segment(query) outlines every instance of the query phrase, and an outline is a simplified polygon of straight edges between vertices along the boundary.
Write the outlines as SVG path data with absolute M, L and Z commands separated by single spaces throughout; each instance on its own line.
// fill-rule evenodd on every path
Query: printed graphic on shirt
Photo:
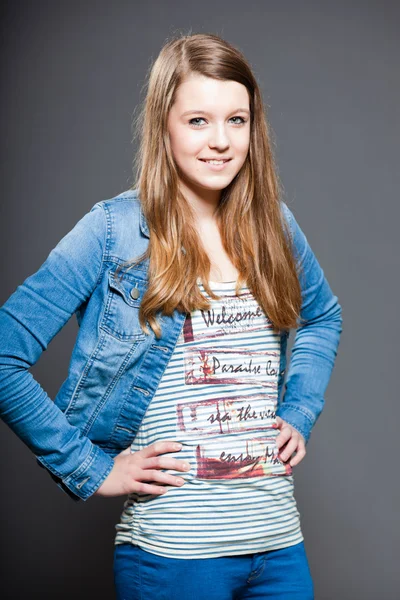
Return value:
M 251 351 L 241 348 L 230 348 L 196 347 L 192 346 L 185 349 L 185 374 L 186 384 L 229 384 L 248 384 L 253 382 L 260 385 L 274 389 L 277 389 L 277 378 L 280 356 L 278 352 L 258 351 Z
M 285 464 L 279 459 L 275 441 L 277 436 L 276 411 L 280 354 L 280 337 L 249 291 L 238 297 L 234 295 L 224 295 L 218 300 L 213 300 L 211 309 L 207 311 L 197 311 L 187 315 L 179 344 L 184 356 L 184 380 L 186 386 L 202 386 L 203 394 L 199 390 L 197 399 L 184 402 L 178 401 L 176 409 L 178 431 L 180 440 L 196 441 L 196 477 L 200 479 L 230 479 L 289 474 L 293 471 L 289 464 Z M 244 393 L 237 394 L 241 386 Z M 220 396 L 225 388 L 227 393 Z
M 188 314 L 184 324 L 183 333 L 185 343 L 195 342 L 204 338 L 209 339 L 216 337 L 235 334 L 246 333 L 263 329 L 272 329 L 272 324 L 267 318 L 250 292 L 244 292 L 239 297 L 235 295 L 225 295 L 219 300 L 212 300 L 212 306 L 210 310 L 206 311 L 199 311 L 201 315 L 201 320 L 192 319 L 192 315 Z
M 292 470 L 288 471 L 279 459 L 274 437 L 244 439 L 240 444 L 236 444 L 232 448 L 232 441 L 224 439 L 217 444 L 200 444 L 196 447 L 197 475 L 198 479 L 231 479 L 257 477 L 268 475 L 276 475 L 289 474 Z M 224 451 L 220 449 L 226 447 Z
M 177 407 L 178 426 L 180 433 L 196 433 L 196 436 L 205 435 L 212 435 L 241 433 L 246 431 L 259 430 L 268 427 L 274 428 L 276 415 L 275 410 L 275 397 L 267 394 L 249 394 L 245 396 L 215 398 L 179 403 Z
M 275 399 L 267 395 L 254 394 L 246 396 L 217 398 L 177 404 L 177 417 L 180 441 L 204 438 L 196 447 L 196 477 L 200 479 L 234 479 L 242 477 L 258 477 L 268 475 L 287 475 L 292 473 L 292 468 L 280 460 L 276 443 L 276 437 L 278 433 L 276 422 Z M 231 434 L 240 434 L 244 432 L 254 432 L 253 436 L 237 437 Z

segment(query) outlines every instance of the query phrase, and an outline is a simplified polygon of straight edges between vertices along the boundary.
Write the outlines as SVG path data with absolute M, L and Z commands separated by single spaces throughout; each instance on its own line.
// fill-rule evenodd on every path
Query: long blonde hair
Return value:
M 215 34 L 190 34 L 172 39 L 165 44 L 150 71 L 146 96 L 137 120 L 137 134 L 140 140 L 135 162 L 137 174 L 132 189 L 137 189 L 141 207 L 149 228 L 149 244 L 145 253 L 127 262 L 129 268 L 145 259 L 149 258 L 148 287 L 143 298 L 139 313 L 141 328 L 148 334 L 147 321 L 157 337 L 161 337 L 161 329 L 156 317 L 157 311 L 170 317 L 175 309 L 186 313 L 197 309 L 208 310 L 211 303 L 201 294 L 197 281 L 200 277 L 207 293 L 213 298 L 218 298 L 209 287 L 208 282 L 211 263 L 195 228 L 192 209 L 180 191 L 178 174 L 171 150 L 167 127 L 168 113 L 175 101 L 178 87 L 188 75 L 194 73 L 220 80 L 232 80 L 243 84 L 248 90 L 250 101 L 250 145 L 248 155 L 240 171 L 229 185 L 222 190 L 220 202 L 215 213 L 225 251 L 239 274 L 236 289 L 238 295 L 242 283 L 246 284 L 276 329 L 288 329 L 296 327 L 301 305 L 301 290 L 288 228 L 281 212 L 279 186 L 260 89 L 248 63 L 240 51 Z

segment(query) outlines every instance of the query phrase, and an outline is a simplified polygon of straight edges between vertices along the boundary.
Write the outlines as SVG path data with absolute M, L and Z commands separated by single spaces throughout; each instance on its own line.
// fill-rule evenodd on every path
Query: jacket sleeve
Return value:
M 285 384 L 285 390 L 282 401 L 279 405 L 276 414 L 293 426 L 304 436 L 306 444 L 309 440 L 312 428 L 324 408 L 324 397 L 334 365 L 342 329 L 342 310 L 337 297 L 333 294 L 328 282 L 304 234 L 287 205 L 282 202 L 283 213 L 288 222 L 296 261 L 299 268 L 299 277 L 302 293 L 302 304 Z
M 82 303 L 88 299 L 96 286 L 102 271 L 107 232 L 106 214 L 102 205 L 97 203 L 52 250 L 40 268 L 23 282 L 0 308 L 0 415 L 5 422 L 36 456 L 38 464 L 46 468 L 59 487 L 75 501 L 85 500 L 94 493 L 110 472 L 114 464 L 113 459 L 81 433 L 79 428 L 70 424 L 64 414 L 54 403 L 29 371 L 54 337 L 68 321 Z

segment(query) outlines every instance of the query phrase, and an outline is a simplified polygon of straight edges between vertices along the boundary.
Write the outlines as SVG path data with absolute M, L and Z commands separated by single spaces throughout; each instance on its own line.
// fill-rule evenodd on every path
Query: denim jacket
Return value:
M 96 203 L 59 242 L 39 269 L 22 283 L 0 308 L 0 406 L 2 419 L 33 452 L 39 465 L 45 468 L 61 489 L 76 501 L 88 499 L 100 486 L 112 469 L 115 456 L 131 444 L 173 352 L 185 320 L 185 314 L 176 310 L 170 317 L 158 313 L 163 336 L 158 340 L 152 331 L 146 336 L 139 324 L 139 307 L 147 286 L 148 260 L 127 271 L 124 266 L 122 280 L 114 277 L 116 266 L 145 252 L 149 239 L 149 230 L 140 206 L 138 190 L 128 190 L 113 198 Z M 305 236 L 287 205 L 282 201 L 282 213 L 289 223 L 297 259 L 303 268 L 301 277 L 302 299 L 301 317 L 308 322 L 297 327 L 285 384 L 285 394 L 281 394 L 286 368 L 286 351 L 288 332 L 282 332 L 277 414 L 302 433 L 307 443 L 312 429 L 323 408 L 324 396 L 334 364 L 342 328 L 341 309 Z M 69 365 L 68 374 L 53 402 L 28 370 L 37 362 L 41 354 L 75 312 L 79 328 Z

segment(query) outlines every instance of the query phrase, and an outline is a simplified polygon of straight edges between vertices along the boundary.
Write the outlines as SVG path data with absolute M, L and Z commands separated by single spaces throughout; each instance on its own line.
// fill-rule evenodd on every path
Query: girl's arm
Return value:
M 62 490 L 67 492 L 75 501 L 85 500 L 94 493 L 110 472 L 114 464 L 113 459 L 81 433 L 79 428 L 70 424 L 64 414 L 54 403 L 28 370 L 35 364 L 52 339 L 62 328 L 78 308 L 90 297 L 102 273 L 107 230 L 106 217 L 103 208 L 98 202 L 58 244 L 51 252 L 39 270 L 24 281 L 0 308 L 0 416 L 36 456 L 39 463 L 47 469 Z
M 337 297 L 333 294 L 326 278 L 305 236 L 287 205 L 282 202 L 283 213 L 289 224 L 297 258 L 302 268 L 300 279 L 302 291 L 302 299 L 301 318 L 307 320 L 306 324 L 300 325 L 297 329 L 290 359 L 290 363 L 285 384 L 285 392 L 276 414 L 298 430 L 308 443 L 312 428 L 322 411 L 324 404 L 324 395 L 327 388 L 337 353 L 342 327 L 342 310 Z

